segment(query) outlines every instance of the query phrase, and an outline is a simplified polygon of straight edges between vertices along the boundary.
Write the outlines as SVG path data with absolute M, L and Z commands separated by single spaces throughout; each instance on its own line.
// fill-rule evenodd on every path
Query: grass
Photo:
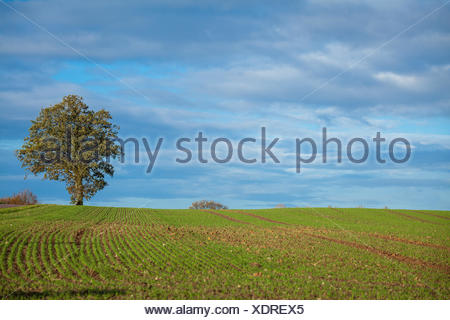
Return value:
M 220 211 L 172 210 L 36 205 L 0 209 L 0 296 L 4 299 L 449 299 L 450 212 L 398 210 L 314 208 L 289 208 L 262 210 L 224 210 Z

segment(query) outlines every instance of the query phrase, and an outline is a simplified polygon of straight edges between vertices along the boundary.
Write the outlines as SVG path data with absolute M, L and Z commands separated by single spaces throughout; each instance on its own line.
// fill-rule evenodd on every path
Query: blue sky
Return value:
M 152 174 L 145 174 L 147 164 L 143 148 L 141 164 L 133 164 L 129 156 L 124 164 L 117 163 L 115 177 L 87 204 L 140 207 L 183 208 L 198 199 L 214 199 L 235 208 L 269 208 L 281 203 L 290 206 L 384 207 L 422 209 L 450 209 L 450 5 L 443 1 L 369 1 L 362 0 L 324 1 L 170 1 L 72 1 L 63 6 L 57 1 L 5 1 L 0 3 L 0 166 L 0 197 L 29 187 L 42 202 L 67 204 L 69 198 L 62 183 L 29 176 L 25 181 L 23 170 L 14 155 L 14 150 L 20 146 L 30 124 L 41 108 L 58 103 L 66 94 L 79 94 L 94 109 L 105 108 L 111 111 L 114 120 L 121 128 L 120 137 L 146 137 L 153 148 L 158 138 L 165 138 Z M 370 141 L 378 131 L 389 141 L 397 137 L 405 137 L 412 144 L 412 157 L 406 164 L 376 164 L 374 146 L 371 142 L 369 160 L 362 164 L 351 164 L 344 155 L 343 163 L 336 163 L 332 147 L 327 165 L 318 161 L 303 165 L 301 174 L 295 173 L 295 139 L 310 137 L 321 143 L 321 130 L 326 125 L 329 137 L 339 137 L 344 144 L 354 137 L 362 137 Z M 235 153 L 231 162 L 224 164 L 192 162 L 184 165 L 175 162 L 176 157 L 185 157 L 174 148 L 176 139 L 182 137 L 194 138 L 200 130 L 210 139 L 226 136 L 236 146 L 238 140 L 247 137 L 259 138 L 262 125 L 266 127 L 269 140 L 279 136 L 280 141 L 274 149 L 281 163 L 240 164 Z M 250 156 L 259 155 L 255 145 L 245 151 Z M 385 145 L 382 150 L 384 158 L 388 149 Z

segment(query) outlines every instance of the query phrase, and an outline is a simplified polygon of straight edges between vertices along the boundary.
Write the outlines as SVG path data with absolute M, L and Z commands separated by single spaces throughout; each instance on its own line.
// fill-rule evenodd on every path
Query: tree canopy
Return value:
M 205 209 L 220 210 L 224 210 L 228 209 L 228 207 L 217 202 L 210 200 L 201 200 L 199 201 L 193 202 L 189 208 L 190 209 Z
M 98 191 L 104 188 L 108 184 L 105 180 L 106 175 L 113 176 L 114 169 L 109 160 L 119 155 L 122 151 L 116 142 L 119 127 L 111 123 L 112 118 L 109 112 L 103 109 L 95 112 L 84 103 L 82 97 L 74 95 L 68 95 L 59 103 L 46 108 L 42 108 L 37 118 L 33 120 L 28 135 L 24 140 L 22 147 L 15 152 L 25 169 L 35 175 L 43 173 L 43 179 L 62 181 L 66 183 L 66 188 L 70 195 L 72 203 L 82 205 L 84 199 L 89 199 Z

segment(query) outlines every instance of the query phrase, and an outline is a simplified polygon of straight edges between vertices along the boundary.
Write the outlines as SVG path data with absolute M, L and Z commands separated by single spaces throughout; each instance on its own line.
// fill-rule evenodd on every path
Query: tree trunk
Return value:
M 75 190 L 76 192 L 76 198 L 75 205 L 83 205 L 84 194 L 83 189 L 82 176 L 81 178 L 77 177 L 76 180 Z

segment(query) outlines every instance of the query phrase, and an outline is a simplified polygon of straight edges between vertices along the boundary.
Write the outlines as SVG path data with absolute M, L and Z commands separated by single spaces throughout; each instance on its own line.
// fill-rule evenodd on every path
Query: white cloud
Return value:
M 423 82 L 421 78 L 417 76 L 409 75 L 403 75 L 391 72 L 379 72 L 374 75 L 374 78 L 382 82 L 395 85 L 395 86 L 407 89 L 414 90 L 420 90 L 423 84 Z

